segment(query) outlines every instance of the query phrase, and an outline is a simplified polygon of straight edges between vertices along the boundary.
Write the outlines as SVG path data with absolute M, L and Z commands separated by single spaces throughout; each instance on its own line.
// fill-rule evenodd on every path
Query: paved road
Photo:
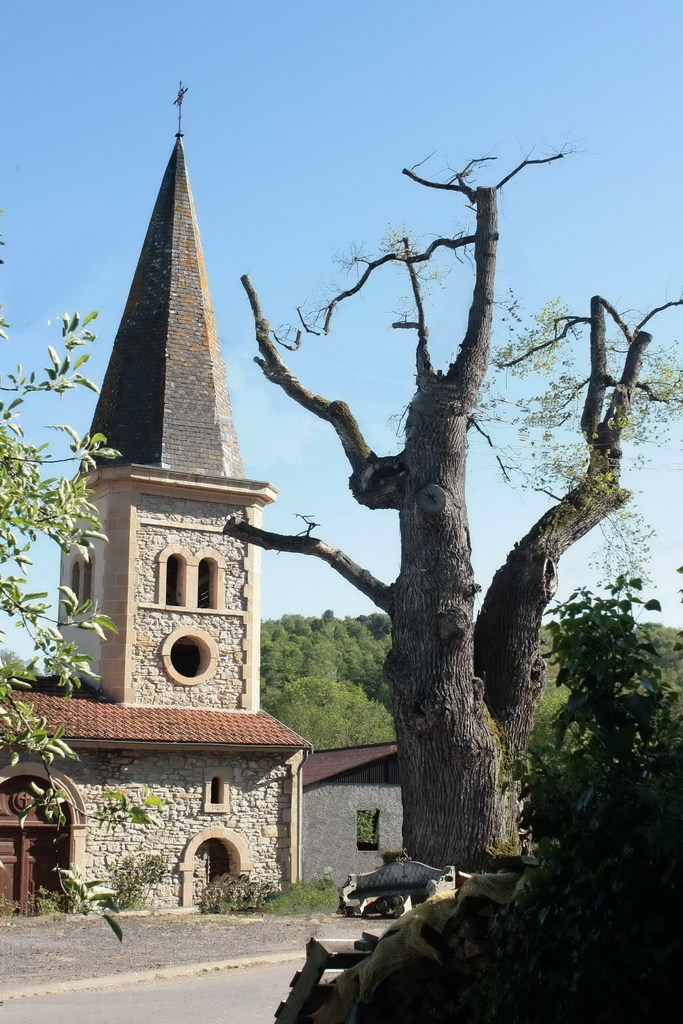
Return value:
M 76 992 L 9 1000 L 0 1006 L 0 1024 L 35 1024 L 35 1020 L 44 1020 L 54 1024 L 195 1024 L 200 1021 L 204 1024 L 271 1024 L 275 1010 L 288 991 L 289 983 L 299 965 L 295 962 L 265 967 L 247 967 L 158 983 L 143 984 L 118 990 Z

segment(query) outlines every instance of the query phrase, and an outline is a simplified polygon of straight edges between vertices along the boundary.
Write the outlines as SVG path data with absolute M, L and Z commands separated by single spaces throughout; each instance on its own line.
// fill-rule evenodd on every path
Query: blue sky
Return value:
M 371 253 L 388 228 L 404 224 L 424 239 L 454 231 L 467 217 L 459 198 L 418 188 L 399 173 L 432 153 L 428 170 L 462 166 L 473 156 L 496 155 L 495 181 L 533 147 L 540 154 L 570 144 L 572 157 L 517 177 L 502 195 L 499 296 L 510 287 L 529 314 L 559 295 L 578 313 L 598 291 L 620 308 L 643 310 L 679 296 L 683 282 L 683 151 L 676 126 L 683 81 L 680 48 L 683 8 L 677 3 L 538 3 L 372 0 L 335 5 L 311 2 L 120 0 L 115 4 L 7 0 L 3 7 L 2 149 L 0 163 L 4 238 L 3 299 L 14 337 L 2 365 L 41 363 L 54 319 L 66 310 L 101 310 L 90 375 L 101 379 L 176 128 L 174 100 L 180 78 L 189 88 L 184 107 L 185 146 L 245 464 L 251 477 L 275 482 L 282 494 L 265 521 L 271 529 L 296 532 L 295 513 L 313 513 L 322 535 L 387 581 L 397 573 L 396 517 L 357 508 L 346 490 L 347 467 L 332 433 L 262 380 L 254 363 L 253 331 L 239 276 L 248 271 L 274 324 L 291 320 L 294 308 L 332 281 L 347 284 L 333 259 L 355 242 Z M 413 367 L 409 334 L 388 329 L 406 282 L 389 274 L 341 312 L 330 338 L 309 340 L 291 360 L 295 372 L 320 393 L 349 401 L 372 445 L 381 453 L 398 449 L 395 423 L 411 396 Z M 681 429 L 676 427 L 666 445 L 649 444 L 647 469 L 627 480 L 656 529 L 651 570 L 671 624 L 681 623 L 675 569 L 683 560 L 680 532 Z M 476 575 L 482 586 L 544 507 L 539 495 L 514 493 L 496 478 L 491 457 L 477 448 L 470 463 L 471 513 Z M 370 612 L 370 604 L 322 564 L 288 555 L 265 557 L 264 615 Z M 470 274 L 466 265 L 452 273 L 430 312 L 435 352 L 444 361 L 458 345 L 466 314 Z M 35 405 L 33 426 L 64 420 L 86 430 L 95 398 L 84 393 L 54 409 Z M 596 579 L 588 565 L 594 538 L 578 544 L 560 564 L 561 592 Z M 654 333 L 663 344 L 682 334 L 683 311 L 658 319 Z M 40 578 L 56 585 L 56 553 L 41 548 L 37 557 Z

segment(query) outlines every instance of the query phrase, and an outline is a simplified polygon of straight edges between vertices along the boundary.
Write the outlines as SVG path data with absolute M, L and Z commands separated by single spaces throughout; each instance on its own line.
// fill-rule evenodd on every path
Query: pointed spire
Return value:
M 242 478 L 244 474 L 233 424 L 225 372 L 212 307 L 191 189 L 186 169 L 182 139 L 179 135 L 163 178 L 116 339 L 91 428 L 106 435 L 108 444 L 122 452 L 115 464 L 143 464 L 193 473 Z

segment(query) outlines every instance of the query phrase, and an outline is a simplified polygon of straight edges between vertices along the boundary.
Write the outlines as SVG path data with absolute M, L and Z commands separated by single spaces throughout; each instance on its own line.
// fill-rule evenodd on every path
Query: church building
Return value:
M 17 815 L 31 797 L 30 782 L 46 783 L 41 763 L 0 764 L 0 892 L 26 906 L 39 886 L 56 889 L 54 865 L 82 867 L 90 878 L 104 878 L 124 854 L 162 853 L 170 870 L 151 898 L 156 906 L 192 906 L 205 883 L 224 872 L 247 873 L 281 888 L 300 876 L 301 768 L 309 744 L 259 708 L 260 550 L 222 535 L 226 517 L 236 514 L 259 526 L 263 507 L 276 499 L 273 485 L 244 478 L 180 132 L 158 194 L 91 426 L 121 455 L 100 463 L 88 481 L 109 543 L 97 542 L 88 561 L 76 549 L 62 559 L 61 581 L 113 619 L 119 631 L 102 643 L 95 632 L 74 630 L 72 638 L 90 657 L 99 680 L 82 684 L 68 703 L 49 679 L 36 683 L 32 702 L 53 728 L 62 723 L 79 760 L 55 763 L 52 775 L 68 796 L 67 825 L 59 842 L 54 843 L 56 828 L 33 810 L 21 829 Z M 158 826 L 125 823 L 108 830 L 96 818 L 99 799 L 114 790 L 141 802 L 148 794 L 168 801 Z

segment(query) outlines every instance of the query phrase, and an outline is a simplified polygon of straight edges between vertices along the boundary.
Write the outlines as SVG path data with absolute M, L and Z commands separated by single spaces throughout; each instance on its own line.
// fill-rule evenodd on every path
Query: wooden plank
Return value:
M 306 962 L 295 981 L 289 996 L 284 1005 L 278 1011 L 277 1016 L 278 1024 L 296 1024 L 307 1000 L 329 963 L 331 956 L 321 943 L 312 938 L 306 945 Z
M 279 1006 L 275 1014 L 278 1024 L 297 1024 L 301 1016 L 305 1016 L 320 1006 L 329 993 L 336 981 L 337 976 L 349 967 L 353 967 L 371 953 L 377 941 L 368 940 L 365 936 L 360 940 L 334 939 L 311 939 L 306 946 L 306 962 L 303 968 L 294 975 L 291 984 L 291 991 L 287 1000 Z M 360 942 L 362 948 L 356 948 Z

